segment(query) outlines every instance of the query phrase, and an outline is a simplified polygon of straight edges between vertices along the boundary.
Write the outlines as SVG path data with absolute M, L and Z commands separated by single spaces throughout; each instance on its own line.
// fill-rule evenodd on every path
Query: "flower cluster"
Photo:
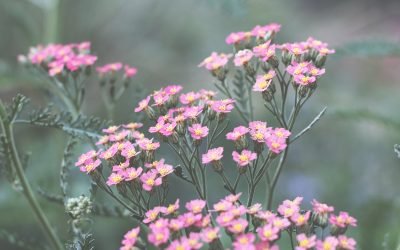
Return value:
M 60 74 L 64 72 L 64 71 L 73 72 L 80 70 L 93 65 L 97 60 L 97 56 L 90 54 L 90 42 L 83 42 L 76 44 L 50 44 L 46 46 L 40 45 L 36 47 L 32 47 L 27 55 L 20 55 L 18 59 L 23 63 L 29 63 L 35 65 L 41 66 L 45 68 L 50 76 L 55 76 Z
M 205 200 L 193 200 L 186 203 L 186 212 L 179 213 L 179 200 L 166 207 L 159 206 L 148 211 L 143 222 L 148 225 L 150 231 L 145 240 L 152 245 L 164 249 L 199 249 L 208 245 L 210 248 L 217 247 L 221 244 L 220 237 L 228 236 L 231 241 L 231 248 L 236 250 L 267 249 L 279 250 L 279 241 L 283 236 L 283 232 L 288 232 L 292 238 L 295 233 L 296 242 L 291 242 L 296 245 L 296 250 L 306 250 L 310 249 L 325 250 L 356 250 L 356 244 L 355 240 L 344 235 L 348 226 L 356 226 L 356 220 L 344 212 L 340 212 L 339 216 L 332 215 L 333 208 L 316 200 L 312 201 L 313 209 L 306 211 L 300 209 L 303 198 L 298 197 L 293 200 L 285 200 L 278 208 L 277 213 L 262 209 L 262 204 L 255 204 L 250 207 L 246 207 L 239 202 L 240 193 L 236 195 L 229 195 L 213 205 L 212 209 L 206 210 L 207 206 Z M 139 228 L 134 228 L 124 236 L 121 249 L 132 249 L 139 236 Z M 317 236 L 317 230 L 327 231 L 330 226 L 330 235 Z M 337 231 L 338 224 L 341 224 L 342 231 Z M 330 215 L 330 221 L 325 220 Z
M 124 77 L 126 78 L 130 78 L 136 75 L 137 71 L 137 69 L 126 64 L 124 65 L 120 62 L 113 62 L 115 63 L 111 63 L 101 66 L 97 67 L 96 70 L 99 73 L 100 77 L 103 77 L 108 74 L 114 74 L 122 70 L 123 68 L 124 72 Z
M 104 147 L 96 151 L 93 150 L 81 155 L 75 165 L 79 166 L 81 171 L 92 175 L 95 177 L 101 173 L 96 169 L 102 165 L 110 167 L 111 173 L 105 183 L 110 186 L 116 185 L 121 188 L 123 184 L 131 188 L 136 184 L 141 184 L 141 188 L 146 191 L 152 191 L 153 188 L 161 185 L 166 177 L 173 172 L 173 167 L 165 163 L 164 158 L 154 162 L 154 151 L 159 147 L 159 143 L 145 137 L 145 135 L 137 130 L 143 125 L 139 123 L 132 123 L 119 126 L 112 126 L 102 131 L 106 134 L 96 144 Z

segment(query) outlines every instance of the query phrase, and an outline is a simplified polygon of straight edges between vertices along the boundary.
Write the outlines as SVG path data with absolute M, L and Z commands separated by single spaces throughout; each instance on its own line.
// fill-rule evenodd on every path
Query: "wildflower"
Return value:
M 161 177 L 164 177 L 170 174 L 174 171 L 174 169 L 172 165 L 164 164 L 163 161 L 162 162 L 156 165 L 156 169 L 158 173 Z
M 217 216 L 216 220 L 219 225 L 223 227 L 230 225 L 230 223 L 234 220 L 235 216 L 232 212 L 228 210 L 228 211 L 222 213 Z
M 229 140 L 236 141 L 238 140 L 249 132 L 249 129 L 243 126 L 235 127 L 233 131 L 226 134 L 226 139 Z
M 207 70 L 216 72 L 215 71 L 220 69 L 225 66 L 228 62 L 228 60 L 231 56 L 232 58 L 232 54 L 222 54 L 224 53 L 219 54 L 215 52 L 211 52 L 213 53 L 208 57 L 203 60 L 198 66 L 201 67 L 205 67 Z
M 195 214 L 200 213 L 203 209 L 205 207 L 206 203 L 204 200 L 202 200 L 196 199 L 198 200 L 193 200 L 185 204 L 187 205 L 185 206 L 187 210 Z
M 298 242 L 298 247 L 297 245 L 296 250 L 303 250 L 312 249 L 316 244 L 316 235 L 312 235 L 311 237 L 308 237 L 304 234 L 298 234 L 296 238 Z
M 266 74 L 262 75 L 258 75 L 256 78 L 256 81 L 254 85 L 253 86 L 253 91 L 259 92 L 263 92 L 267 90 L 270 85 L 272 81 L 272 79 L 275 75 L 275 71 L 271 70 Z
M 127 78 L 131 78 L 137 74 L 137 69 L 134 67 L 130 67 L 129 65 L 125 65 L 124 68 L 124 77 Z
M 138 152 L 137 152 L 133 144 L 129 142 L 128 143 L 124 145 L 122 152 L 121 150 L 121 155 L 125 157 L 126 159 L 130 159 L 134 157 L 140 153 Z
M 308 222 L 311 215 L 311 212 L 309 211 L 303 214 L 298 212 L 294 214 L 290 217 L 291 221 L 292 221 L 296 224 L 295 225 L 299 227 L 307 225 Z
M 318 240 L 316 244 L 316 249 L 319 250 L 336 250 L 336 249 L 338 245 L 338 241 L 335 237 L 331 236 L 327 236 L 324 241 Z
M 157 175 L 158 174 L 157 171 L 150 171 L 141 175 L 140 180 L 142 181 L 143 185 L 142 185 L 144 190 L 149 191 L 150 191 L 154 188 L 152 187 L 158 186 L 162 184 L 162 180 L 160 176 L 159 178 Z
M 245 49 L 244 50 L 240 50 L 239 52 L 235 54 L 234 63 L 234 65 L 238 67 L 242 66 L 246 64 L 250 61 L 253 56 L 253 52 L 251 50 Z
M 253 215 L 262 210 L 262 204 L 258 203 L 257 203 L 253 205 L 247 209 L 247 213 Z
M 85 173 L 90 173 L 96 169 L 97 167 L 101 165 L 101 161 L 98 159 L 94 160 L 90 159 L 86 161 L 85 161 L 84 165 L 81 165 L 79 170 Z
M 168 137 L 172 135 L 174 132 L 177 125 L 177 124 L 174 120 L 173 122 L 164 124 L 162 128 L 161 128 L 159 132 L 164 136 Z
M 191 250 L 191 248 L 188 242 L 186 241 L 182 241 L 177 239 L 173 241 L 172 241 L 170 245 L 165 249 L 167 250 Z
M 274 217 L 273 219 L 272 217 L 272 222 L 271 222 L 274 227 L 279 229 L 280 230 L 285 229 L 291 225 L 290 221 L 288 219 L 279 217 Z
M 234 100 L 230 99 L 225 99 L 227 100 L 222 100 L 213 102 L 212 106 L 211 104 L 211 109 L 215 111 L 217 113 L 228 113 L 232 111 L 234 107 L 233 103 L 235 102 Z
M 273 134 L 271 135 L 278 137 L 276 138 L 287 139 L 291 134 L 291 132 L 283 128 L 276 128 L 271 132 Z
M 195 140 L 200 140 L 207 136 L 209 132 L 209 131 L 208 127 L 204 126 L 204 128 L 201 124 L 195 123 L 197 124 L 194 124 L 190 127 L 188 129 L 192 138 Z
M 255 240 L 255 235 L 251 233 L 247 233 L 245 234 L 241 234 L 235 237 L 235 241 L 233 243 L 234 250 L 255 250 L 255 246 L 253 244 Z
M 306 86 L 310 84 L 315 82 L 316 81 L 316 77 L 312 76 L 308 76 L 300 74 L 301 75 L 295 75 L 294 78 L 294 82 L 300 85 Z
M 242 194 L 243 193 L 240 193 L 236 194 L 231 194 L 225 197 L 224 200 L 225 200 L 229 202 L 233 203 L 237 202 Z
M 215 227 L 216 228 L 210 228 L 210 227 L 202 230 L 201 235 L 204 242 L 209 243 L 213 242 L 216 239 L 220 237 L 219 232 L 219 228 Z
M 200 93 L 190 92 L 186 94 L 181 94 L 179 98 L 180 102 L 185 105 L 190 105 L 194 103 L 194 102 L 200 98 Z
M 179 217 L 184 223 L 184 227 L 186 227 L 186 228 L 191 226 L 202 219 L 202 214 L 198 213 L 199 214 L 195 214 L 191 212 L 188 212 Z
M 166 87 L 164 91 L 165 91 L 166 94 L 171 96 L 176 94 L 180 92 L 182 90 L 182 86 L 178 85 L 170 85 Z
M 105 151 L 101 153 L 99 157 L 103 159 L 108 160 L 114 156 L 118 151 L 118 144 L 113 144 L 112 146 Z
M 220 202 L 214 204 L 213 207 L 215 211 L 220 212 L 227 211 L 234 205 L 230 202 L 225 200 L 221 200 Z
M 187 118 L 195 120 L 203 111 L 203 107 L 201 106 L 193 106 L 189 107 L 186 107 L 183 113 L 183 115 L 186 119 Z
M 348 226 L 353 226 L 353 227 L 357 226 L 357 220 L 349 215 L 347 212 L 340 212 L 338 216 L 332 214 L 329 219 L 330 224 L 332 225 L 331 230 L 331 234 L 333 235 L 337 235 L 345 233 L 345 230 L 346 232 Z
M 118 164 L 113 166 L 112 169 L 113 172 L 123 171 L 127 169 L 128 168 L 130 163 L 129 160 L 125 160 L 127 161 L 121 162 Z
M 150 96 L 147 96 L 146 98 L 139 102 L 138 107 L 136 107 L 134 111 L 137 112 L 142 112 L 140 111 L 145 110 L 149 107 L 148 105 L 150 101 Z
M 328 222 L 328 214 L 334 211 L 334 208 L 331 206 L 329 206 L 326 204 L 321 203 L 314 199 L 311 203 L 311 204 L 313 207 L 313 215 L 312 215 L 314 223 L 322 227 L 326 227 Z
M 131 249 L 135 245 L 140 232 L 140 228 L 139 227 L 135 227 L 137 228 L 134 228 L 129 231 L 124 235 L 124 239 L 122 241 L 122 245 L 121 249 Z
M 137 142 L 140 148 L 145 151 L 153 151 L 160 147 L 160 143 L 158 142 L 153 142 L 152 139 L 142 138 L 144 139 L 142 139 L 138 141 Z
M 201 241 L 201 234 L 199 233 L 191 232 L 188 238 L 184 237 L 181 241 L 182 241 L 182 243 L 186 244 L 190 247 L 187 249 L 200 249 L 203 245 L 203 243 Z
M 158 217 L 161 211 L 161 208 L 159 207 L 154 207 L 154 208 L 146 212 L 145 215 L 146 216 L 144 220 L 143 219 L 143 223 L 147 224 L 152 222 L 156 220 Z
M 233 159 L 240 167 L 244 167 L 249 165 L 251 161 L 255 160 L 257 158 L 257 154 L 252 152 L 248 150 L 242 150 L 241 154 L 235 151 L 232 152 Z
M 276 154 L 278 154 L 284 150 L 287 146 L 286 142 L 284 139 L 280 139 L 276 137 L 269 137 L 266 139 L 266 143 L 270 151 Z
M 246 219 L 240 218 L 231 222 L 229 226 L 228 225 L 228 229 L 231 233 L 236 234 L 240 234 L 244 232 L 248 225 L 248 221 Z
M 170 232 L 168 228 L 161 228 L 163 229 L 152 230 L 148 237 L 149 242 L 156 246 L 159 246 L 169 241 Z
M 144 170 L 140 167 L 136 169 L 134 168 L 127 168 L 124 172 L 124 180 L 127 181 L 131 181 L 138 178 L 141 174 L 143 171 Z
M 169 224 L 169 228 L 173 231 L 178 231 L 182 229 L 183 227 L 184 229 L 184 221 L 180 219 L 171 219 Z
M 344 250 L 355 250 L 356 248 L 356 242 L 353 238 L 347 237 L 343 235 L 339 235 L 341 236 L 338 236 L 338 241 L 339 241 L 338 245 L 339 249 Z
M 118 172 L 120 173 L 111 173 L 111 174 L 108 178 L 107 182 L 106 182 L 108 186 L 116 185 L 123 181 L 124 180 L 124 176 L 123 172 Z
M 252 34 L 248 32 L 233 32 L 235 33 L 231 33 L 226 37 L 225 42 L 229 45 L 235 44 L 239 44 L 239 43 L 248 41 L 249 37 Z
M 167 207 L 162 207 L 160 211 L 164 214 L 167 215 L 169 215 L 175 213 L 179 208 L 179 200 L 178 198 L 174 204 L 171 204 Z
M 97 152 L 95 150 L 91 150 L 86 153 L 82 154 L 78 159 L 78 160 L 75 164 L 75 166 L 80 166 L 91 160 L 93 160 L 93 158 L 97 156 Z
M 207 153 L 202 155 L 202 164 L 207 164 L 219 161 L 223 156 L 223 147 L 219 147 L 217 148 L 209 149 Z
M 263 226 L 258 228 L 257 230 L 258 236 L 259 236 L 261 240 L 266 241 L 271 241 L 269 242 L 276 240 L 279 236 L 279 229 L 275 227 L 270 224 L 267 224 Z

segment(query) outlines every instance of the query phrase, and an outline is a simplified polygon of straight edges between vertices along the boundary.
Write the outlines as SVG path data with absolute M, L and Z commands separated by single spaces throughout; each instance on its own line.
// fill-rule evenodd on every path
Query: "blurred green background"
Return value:
M 100 64 L 116 61 L 121 61 L 137 67 L 139 72 L 135 82 L 146 86 L 147 92 L 170 83 L 182 84 L 186 89 L 213 88 L 212 79 L 206 71 L 197 67 L 198 63 L 213 51 L 228 52 L 232 49 L 223 43 L 226 35 L 233 31 L 248 30 L 258 24 L 277 22 L 283 25 L 276 42 L 291 42 L 305 40 L 309 35 L 327 42 L 338 51 L 327 62 L 327 74 L 322 78 L 317 92 L 306 106 L 298 123 L 298 130 L 307 124 L 324 106 L 328 106 L 328 112 L 313 130 L 292 147 L 283 175 L 278 184 L 276 201 L 303 195 L 307 202 L 314 198 L 333 205 L 339 210 L 347 210 L 359 220 L 359 227 L 349 233 L 358 240 L 360 249 L 395 249 L 400 242 L 400 160 L 393 151 L 393 145 L 400 142 L 400 73 L 400 1 L 324 1 L 312 0 L 282 1 L 240 0 L 145 0 L 0 0 L 0 97 L 7 102 L 18 92 L 31 98 L 35 106 L 45 105 L 49 98 L 31 76 L 17 66 L 16 56 L 27 52 L 30 46 L 55 41 L 60 43 L 91 41 L 94 53 L 98 55 Z M 65 135 L 59 131 L 26 126 L 17 128 L 17 136 L 19 148 L 33 153 L 26 173 L 34 186 L 58 192 L 59 164 L 65 144 Z M 0 180 L 0 230 L 7 230 L 32 243 L 45 241 L 42 232 L 22 195 L 14 190 L 4 177 Z M 96 218 L 93 226 L 97 249 L 117 249 L 124 232 L 133 225 L 128 219 Z M 68 239 L 67 217 L 61 207 L 39 198 L 52 223 L 64 239 Z M 90 82 L 85 113 L 106 118 L 104 106 L 98 100 L 99 90 L 96 82 Z M 116 123 L 132 121 L 134 103 L 132 88 L 123 97 L 116 110 Z M 77 196 L 86 190 L 87 178 L 76 171 L 72 173 L 72 192 Z M 209 176 L 216 189 L 212 191 L 213 199 L 221 198 L 225 193 L 217 178 Z M 179 196 L 189 198 L 194 194 L 179 186 L 171 192 L 171 200 Z M 261 105 L 256 107 L 255 113 L 259 119 L 273 119 Z M 0 249 L 18 249 L 1 240 Z M 258 198 L 262 198 L 266 195 L 259 189 Z

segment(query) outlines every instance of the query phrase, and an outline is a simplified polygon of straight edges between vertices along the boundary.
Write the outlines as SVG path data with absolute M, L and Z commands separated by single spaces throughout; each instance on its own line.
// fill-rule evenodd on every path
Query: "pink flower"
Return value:
M 158 186 L 162 184 L 162 179 L 161 177 L 157 177 L 158 172 L 156 171 L 150 171 L 141 175 L 140 180 L 141 180 L 143 185 L 142 184 L 143 189 L 147 191 L 150 191 L 154 188 L 152 187 Z
M 336 249 L 338 245 L 338 241 L 335 237 L 329 236 L 327 237 L 326 237 L 324 241 L 318 240 L 316 244 L 316 249 L 319 250 L 336 250 Z
M 140 228 L 139 227 L 135 227 L 137 228 L 134 228 L 129 231 L 124 235 L 124 239 L 122 241 L 122 245 L 121 249 L 130 249 L 135 245 L 140 232 Z
M 338 236 L 339 246 L 340 249 L 347 250 L 355 250 L 356 248 L 356 242 L 353 238 L 347 237 L 343 235 L 339 235 L 341 236 Z
M 278 137 L 276 138 L 287 139 L 291 134 L 291 132 L 283 128 L 276 128 L 272 131 L 272 135 Z
M 278 154 L 280 153 L 287 147 L 286 140 L 277 138 L 278 137 L 269 137 L 266 139 L 266 143 L 270 151 L 276 154 Z
M 235 215 L 231 212 L 229 211 L 225 211 L 227 212 L 223 212 L 217 216 L 216 220 L 219 225 L 223 227 L 225 227 L 229 226 L 231 222 L 235 219 Z
M 161 228 L 163 229 L 152 230 L 148 237 L 149 242 L 156 246 L 159 246 L 164 243 L 168 242 L 170 234 L 170 232 L 168 228 Z
M 328 205 L 323 203 L 319 203 L 315 198 L 311 203 L 313 207 L 313 212 L 317 214 L 326 214 L 330 213 L 334 211 L 334 208 L 332 206 L 328 206 Z
M 274 227 L 280 229 L 278 230 L 282 230 L 285 229 L 291 225 L 290 221 L 288 219 L 279 217 L 274 217 L 273 219 L 272 217 L 272 222 L 271 222 Z
M 251 32 L 252 36 L 254 36 L 258 38 L 264 38 L 268 35 L 270 34 L 274 34 L 280 31 L 281 25 L 276 23 L 271 23 L 269 24 L 264 26 L 260 26 L 258 25 L 253 28 Z
M 255 246 L 253 244 L 255 240 L 255 235 L 252 233 L 248 233 L 244 234 L 241 234 L 235 237 L 235 241 L 233 243 L 234 250 L 255 250 Z
M 87 162 L 89 162 L 94 159 L 93 158 L 97 156 L 97 152 L 95 150 L 91 150 L 86 153 L 81 155 L 78 159 L 78 160 L 75 164 L 75 166 L 80 166 L 86 163 Z
M 258 228 L 257 230 L 258 236 L 259 236 L 261 240 L 266 241 L 271 241 L 269 242 L 276 240 L 279 236 L 279 234 L 280 230 L 270 224 L 267 224 L 263 226 Z
M 189 227 L 193 225 L 202 219 L 202 214 L 195 214 L 191 212 L 187 212 L 179 217 L 184 223 L 184 227 Z
M 325 69 L 321 68 L 323 69 L 318 68 L 314 66 L 310 66 L 309 74 L 313 76 L 317 76 L 315 77 L 323 75 L 325 73 Z
M 213 207 L 215 211 L 220 212 L 227 211 L 234 205 L 230 202 L 225 200 L 223 200 L 219 201 L 220 202 L 214 204 Z
M 116 144 L 118 143 L 114 144 L 105 151 L 101 153 L 99 157 L 103 159 L 108 160 L 114 156 L 118 151 L 118 144 Z
M 204 128 L 201 124 L 195 123 L 197 124 L 194 124 L 190 127 L 188 129 L 190 133 L 192 138 L 196 140 L 200 140 L 207 136 L 209 132 L 209 131 L 208 127 L 204 126 Z
M 202 200 L 196 199 L 198 200 L 193 200 L 185 204 L 187 205 L 185 206 L 187 210 L 195 214 L 200 213 L 206 205 L 206 202 L 203 200 Z
M 357 225 L 357 220 L 349 215 L 347 212 L 340 212 L 338 216 L 332 215 L 330 216 L 329 221 L 332 225 L 336 225 L 335 226 L 340 228 L 344 228 L 350 225 L 351 226 L 356 227 Z
M 160 147 L 160 143 L 158 142 L 153 142 L 153 140 L 151 139 L 152 140 L 145 138 L 138 140 L 137 142 L 140 148 L 145 151 L 153 151 Z
M 300 74 L 301 75 L 295 75 L 294 78 L 295 83 L 299 84 L 300 85 L 306 86 L 310 84 L 315 82 L 316 81 L 316 77 L 312 76 L 308 76 Z
M 226 134 L 226 139 L 229 140 L 235 141 L 238 140 L 249 132 L 249 129 L 243 126 L 235 127 L 233 131 Z
M 154 207 L 154 208 L 146 212 L 145 215 L 146 216 L 144 220 L 143 219 L 143 223 L 147 224 L 152 222 L 156 220 L 158 217 L 161 211 L 161 208 L 159 207 Z
M 186 94 L 181 94 L 179 98 L 180 102 L 185 105 L 190 105 L 194 102 L 200 98 L 200 94 L 198 93 L 192 92 L 190 92 Z
M 217 148 L 209 149 L 207 153 L 202 155 L 202 164 L 207 164 L 211 162 L 219 161 L 223 156 L 223 147 L 219 147 Z
M 253 48 L 253 50 L 254 56 L 259 57 L 262 61 L 266 62 L 267 61 L 273 56 L 275 55 L 276 45 L 272 44 L 271 46 L 269 41 L 265 43 L 257 46 Z
M 164 214 L 167 215 L 169 215 L 175 213 L 179 208 L 179 200 L 178 198 L 174 204 L 167 205 L 169 206 L 167 207 L 162 207 L 160 211 Z
M 248 40 L 250 35 L 252 35 L 248 32 L 233 32 L 235 33 L 231 33 L 226 37 L 225 42 L 229 45 L 233 44 L 237 44 L 241 42 L 247 41 Z
M 213 71 L 217 70 L 223 67 L 227 64 L 230 57 L 232 57 L 232 54 L 222 54 L 224 53 L 219 54 L 215 52 L 211 52 L 213 53 L 208 57 L 203 60 L 198 66 L 200 67 L 204 67 L 208 70 Z
M 233 103 L 236 102 L 232 99 L 224 99 L 226 100 L 215 101 L 212 103 L 211 108 L 213 110 L 218 113 L 228 113 L 232 111 L 234 107 Z
M 311 63 L 309 62 L 301 62 L 299 63 L 295 61 L 294 61 L 290 64 L 292 65 L 288 65 L 286 70 L 290 75 L 294 76 L 299 75 L 306 74 L 309 72 Z
M 162 158 L 162 162 L 160 162 L 160 163 L 156 165 L 156 169 L 158 173 L 161 177 L 164 177 L 170 174 L 174 171 L 174 169 L 172 165 L 164 164 L 164 160 Z
M 233 203 L 237 202 L 242 194 L 241 192 L 236 194 L 231 194 L 225 197 L 223 200 Z
M 129 142 L 126 144 L 125 144 L 121 152 L 121 155 L 125 157 L 126 159 L 130 159 L 134 157 L 140 153 L 138 152 L 137 152 L 134 146 L 134 145 Z
M 296 224 L 295 225 L 299 227 L 307 224 L 310 218 L 312 212 L 308 211 L 307 212 L 303 214 L 303 213 L 298 212 L 294 214 L 290 217 L 291 221 L 294 221 L 292 222 Z
M 235 234 L 239 234 L 243 233 L 246 229 L 248 225 L 248 221 L 246 219 L 240 218 L 233 221 L 229 224 L 228 229 L 231 233 Z
M 206 228 L 201 231 L 201 236 L 204 242 L 209 243 L 213 242 L 216 239 L 220 237 L 219 232 L 219 228 L 215 227 L 215 228 L 208 227 L 210 228 Z
M 257 158 L 257 154 L 248 150 L 244 149 L 241 153 L 239 153 L 235 151 L 232 152 L 233 160 L 241 167 L 247 166 L 249 165 L 251 161 L 255 160 Z
M 272 81 L 272 80 L 273 75 L 271 78 L 269 72 L 268 74 L 260 75 L 259 74 L 256 78 L 256 81 L 254 85 L 253 86 L 252 90 L 256 92 L 263 92 L 267 90 L 270 85 Z
M 326 48 L 327 47 L 322 47 L 318 49 L 317 49 L 320 55 L 325 56 L 329 54 L 334 54 L 335 52 L 335 50 Z
M 134 67 L 130 67 L 129 65 L 125 65 L 124 68 L 124 77 L 129 78 L 131 78 L 137 74 L 137 69 Z
M 164 125 L 160 130 L 159 132 L 164 136 L 168 137 L 172 135 L 174 132 L 177 125 L 177 124 L 174 120 L 173 122 L 164 124 Z
M 201 241 L 201 234 L 199 233 L 191 232 L 188 238 L 184 237 L 181 239 L 182 243 L 187 244 L 189 248 L 188 249 L 188 250 L 195 249 L 200 249 L 203 245 L 203 243 Z
M 140 167 L 136 169 L 134 168 L 127 168 L 124 172 L 124 177 L 125 181 L 131 181 L 138 178 L 141 174 L 143 171 L 144 170 Z
M 257 213 L 262 210 L 262 204 L 258 203 L 257 203 L 253 205 L 247 209 L 247 213 L 253 215 Z
M 302 234 L 298 234 L 296 238 L 298 242 L 298 247 L 297 245 L 296 250 L 305 250 L 312 249 L 316 244 L 316 235 L 312 235 L 311 237 L 307 237 L 304 233 Z
M 239 67 L 245 64 L 246 64 L 250 61 L 253 56 L 253 52 L 251 50 L 245 49 L 244 50 L 240 50 L 239 52 L 235 54 L 234 63 L 235 66 Z
M 183 88 L 182 86 L 178 85 L 170 85 L 166 87 L 165 88 L 164 90 L 167 95 L 171 95 L 171 96 L 176 94 L 180 92 Z
M 274 244 L 274 245 L 271 243 L 267 241 L 261 241 L 256 244 L 256 250 L 279 250 L 279 246 Z
M 107 182 L 106 182 L 108 186 L 116 185 L 123 181 L 125 176 L 123 172 L 118 172 L 120 173 L 111 173 L 111 174 L 108 178 Z
M 203 107 L 201 106 L 193 106 L 189 107 L 186 107 L 184 111 L 183 116 L 186 118 L 192 119 L 196 119 L 203 111 Z
M 139 102 L 138 107 L 136 107 L 134 111 L 137 112 L 142 112 L 140 111 L 144 110 L 148 108 L 148 106 L 150 100 L 150 96 L 147 96 L 145 99 Z
M 188 242 L 186 241 L 184 241 L 177 239 L 173 241 L 172 241 L 170 245 L 165 249 L 168 250 L 190 250 L 192 249 Z
M 96 169 L 97 167 L 101 165 L 101 161 L 99 159 L 93 160 L 94 159 L 90 159 L 86 161 L 85 161 L 84 165 L 81 165 L 80 167 L 80 171 L 86 173 L 90 173 Z

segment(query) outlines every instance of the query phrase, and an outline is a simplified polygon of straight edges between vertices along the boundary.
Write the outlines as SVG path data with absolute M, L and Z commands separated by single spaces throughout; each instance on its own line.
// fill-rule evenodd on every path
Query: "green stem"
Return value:
M 3 131 L 8 142 L 9 149 L 14 168 L 18 179 L 22 186 L 24 195 L 28 201 L 44 230 L 46 234 L 49 238 L 54 248 L 60 250 L 64 249 L 63 245 L 57 235 L 54 233 L 48 220 L 40 206 L 36 198 L 28 180 L 25 174 L 16 148 L 12 125 L 7 120 L 7 114 L 3 104 L 0 99 L 0 123 Z

